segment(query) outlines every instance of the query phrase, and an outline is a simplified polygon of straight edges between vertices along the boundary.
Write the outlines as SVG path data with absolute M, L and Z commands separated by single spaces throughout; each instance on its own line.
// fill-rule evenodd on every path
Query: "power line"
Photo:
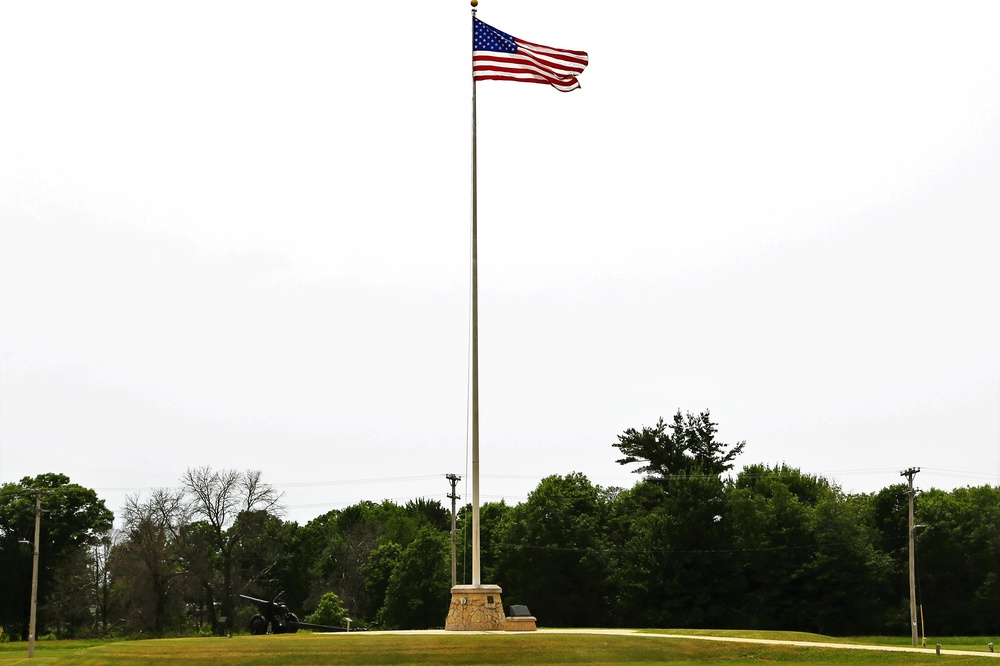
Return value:
M 275 488 L 298 488 L 359 485 L 376 485 L 380 484 L 439 479 L 439 474 L 429 475 L 371 478 L 292 482 L 268 483 Z M 98 491 L 109 492 L 140 492 L 152 490 L 163 486 L 149 486 L 137 487 L 108 487 L 94 488 Z
M 298 489 L 399 484 L 440 480 L 440 474 L 427 474 L 423 475 L 281 482 L 268 484 L 278 489 Z M 886 475 L 899 471 L 891 468 L 866 468 L 813 472 L 808 472 L 792 466 L 752 474 L 744 472 L 721 478 L 722 482 L 791 476 L 804 476 L 827 480 L 832 485 L 837 485 L 835 477 L 851 475 Z M 662 476 L 639 475 L 633 474 L 617 477 L 606 476 L 586 477 L 593 481 L 604 479 L 631 480 L 637 483 L 647 479 L 661 479 L 673 482 L 694 481 L 721 477 L 717 475 L 705 474 L 682 474 Z M 936 476 L 992 481 L 992 475 L 980 472 L 931 468 L 922 470 Z M 340 501 L 336 502 L 315 502 L 286 505 L 286 509 L 336 508 L 349 506 L 357 502 Z M 538 481 L 550 475 L 532 474 L 483 475 L 492 480 Z M 163 486 L 95 487 L 96 492 L 148 492 Z M 406 496 L 383 498 L 379 501 L 406 501 L 415 497 L 448 497 L 436 492 L 426 493 L 416 493 Z M 483 499 L 521 501 L 527 498 L 521 492 L 514 494 L 508 493 L 502 494 L 484 495 Z

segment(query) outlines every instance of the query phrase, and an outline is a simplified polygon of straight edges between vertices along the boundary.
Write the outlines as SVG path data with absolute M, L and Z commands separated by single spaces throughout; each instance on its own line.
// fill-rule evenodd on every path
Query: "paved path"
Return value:
M 894 652 L 908 652 L 924 654 L 935 654 L 935 647 L 889 646 L 802 641 L 729 637 L 641 632 L 634 629 L 541 629 L 538 633 L 553 633 L 632 636 L 654 639 L 681 639 L 739 643 L 748 643 L 851 650 L 860 650 Z M 447 634 L 451 635 L 473 633 L 513 635 L 525 636 L 527 632 L 459 632 L 439 630 L 422 630 L 420 631 L 370 632 L 374 635 L 388 633 L 415 634 Z M 956 655 L 1000 658 L 1000 653 L 992 653 L 985 651 L 985 645 L 983 651 L 959 650 L 942 648 L 941 655 Z
M 703 635 L 693 635 L 650 633 L 627 629 L 623 630 L 611 629 L 553 629 L 548 631 L 563 633 L 573 633 L 617 635 L 628 635 L 655 638 L 669 638 L 716 641 L 723 642 L 768 644 L 773 645 L 788 645 L 800 647 L 808 647 L 895 652 L 909 652 L 925 654 L 935 654 L 935 647 L 888 646 L 800 641 L 709 636 Z M 985 651 L 955 650 L 942 648 L 941 655 L 958 655 L 1000 658 L 1000 653 L 992 653 Z

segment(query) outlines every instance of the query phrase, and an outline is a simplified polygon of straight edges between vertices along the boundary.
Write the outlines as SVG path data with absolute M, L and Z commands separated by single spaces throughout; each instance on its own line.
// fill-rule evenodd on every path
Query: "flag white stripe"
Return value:
M 555 60 L 545 54 L 541 54 L 526 48 L 519 48 L 518 53 L 513 55 L 525 54 L 526 56 L 547 66 L 558 72 L 570 75 L 578 75 L 582 73 L 584 68 L 573 62 L 569 62 L 564 60 Z

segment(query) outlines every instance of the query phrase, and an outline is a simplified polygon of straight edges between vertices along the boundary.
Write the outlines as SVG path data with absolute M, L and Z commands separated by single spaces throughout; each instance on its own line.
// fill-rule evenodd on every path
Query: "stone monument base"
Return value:
M 451 588 L 452 597 L 446 622 L 445 629 L 451 631 L 504 631 L 506 623 L 501 597 L 502 588 L 497 585 L 457 585 Z

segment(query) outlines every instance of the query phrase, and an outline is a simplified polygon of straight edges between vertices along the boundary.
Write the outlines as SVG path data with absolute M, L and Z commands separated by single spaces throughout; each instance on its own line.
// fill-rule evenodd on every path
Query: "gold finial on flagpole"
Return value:
M 473 8 L 477 7 L 478 5 L 478 0 L 470 0 L 470 3 Z

